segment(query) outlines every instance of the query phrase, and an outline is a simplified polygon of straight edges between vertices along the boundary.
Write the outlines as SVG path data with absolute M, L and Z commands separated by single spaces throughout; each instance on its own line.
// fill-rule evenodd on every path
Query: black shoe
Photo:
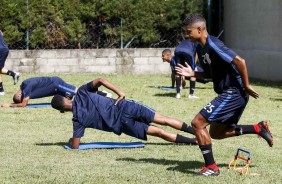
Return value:
M 264 139 L 265 139 L 271 148 L 273 145 L 273 138 L 271 133 L 268 127 L 268 123 L 265 121 L 261 121 L 263 122 L 258 123 L 258 125 L 260 128 L 260 130 L 258 135 Z
M 210 169 L 212 168 L 203 167 L 199 173 L 193 175 L 196 176 L 217 176 L 221 173 L 220 172 L 219 170 Z

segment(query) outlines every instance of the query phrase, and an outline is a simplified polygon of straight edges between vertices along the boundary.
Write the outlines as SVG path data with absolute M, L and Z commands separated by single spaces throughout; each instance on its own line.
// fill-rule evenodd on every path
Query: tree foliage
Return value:
M 181 22 L 185 16 L 192 12 L 201 12 L 203 8 L 203 0 L 138 0 L 2 0 L 0 8 L 0 29 L 5 35 L 5 39 L 11 48 L 16 48 L 27 44 L 32 49 L 43 48 L 47 49 L 60 48 L 115 48 L 120 46 L 122 39 L 125 44 L 131 42 L 138 47 L 160 47 L 162 42 L 172 46 L 177 44 L 178 41 L 182 39 Z M 28 43 L 26 40 L 28 35 Z

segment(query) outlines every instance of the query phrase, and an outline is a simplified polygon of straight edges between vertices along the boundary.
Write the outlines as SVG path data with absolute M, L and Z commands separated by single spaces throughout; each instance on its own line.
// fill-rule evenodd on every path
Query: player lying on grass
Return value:
M 205 72 L 195 72 L 187 63 L 186 66 L 179 65 L 176 69 L 177 73 L 189 77 L 204 78 L 209 77 L 213 79 L 214 91 L 219 95 L 204 107 L 196 116 L 192 121 L 192 125 L 199 143 L 199 147 L 203 155 L 205 162 L 205 167 L 196 175 L 201 176 L 215 176 L 219 175 L 219 170 L 214 160 L 212 149 L 211 138 L 216 139 L 220 139 L 247 134 L 257 134 L 266 140 L 270 147 L 273 145 L 273 139 L 268 127 L 268 123 L 264 121 L 254 125 L 237 125 L 240 118 L 246 106 L 249 99 L 249 95 L 255 98 L 255 99 L 259 97 L 258 93 L 249 85 L 248 75 L 245 60 L 228 48 L 217 38 L 209 35 L 206 28 L 206 22 L 204 18 L 201 14 L 190 14 L 184 21 L 185 30 L 189 38 L 193 42 L 198 42 L 197 52 L 199 57 L 199 61 L 204 71 Z M 205 128 L 210 125 L 209 131 Z
M 150 108 L 146 106 L 131 100 L 126 100 L 123 92 L 106 79 L 102 78 L 98 78 L 84 85 L 79 88 L 76 95 L 73 100 L 59 95 L 54 96 L 51 103 L 53 107 L 61 112 L 72 111 L 73 115 L 72 122 L 73 120 L 73 136 L 69 142 L 70 146 L 74 149 L 79 147 L 80 140 L 84 134 L 85 128 L 92 128 L 109 132 L 112 132 L 118 135 L 124 133 L 130 136 L 147 141 L 147 134 L 150 135 L 159 137 L 170 142 L 179 143 L 196 144 L 197 142 L 195 138 L 191 139 L 180 135 L 167 132 L 161 128 L 149 125 L 152 122 L 158 124 L 172 127 L 176 129 L 191 133 L 192 127 L 187 127 L 187 124 L 184 123 L 177 119 L 172 118 L 160 115 Z M 99 95 L 95 93 L 102 84 L 104 86 L 118 95 L 117 100 Z
M 67 96 L 71 98 L 76 94 L 77 88 L 74 86 L 65 82 L 65 81 L 60 78 L 56 76 L 52 77 L 35 77 L 24 80 L 21 85 L 20 88 L 14 96 L 13 99 L 14 103 L 7 103 L 0 106 L 5 107 L 26 107 L 28 103 L 29 99 L 34 99 L 47 97 L 52 96 L 59 94 L 63 96 Z M 111 96 L 111 94 L 104 91 L 98 91 L 97 93 L 100 95 L 107 96 Z
M 76 90 L 76 87 L 67 83 L 60 78 L 55 76 L 56 77 L 37 77 L 29 78 L 25 80 L 21 83 L 20 88 L 14 96 L 13 99 L 14 103 L 8 103 L 2 104 L 2 107 L 26 107 L 27 104 L 30 99 L 34 99 L 52 96 L 59 93 L 58 92 L 59 87 L 66 88 L 64 89 L 69 89 L 70 92 L 68 94 L 72 96 L 73 96 Z

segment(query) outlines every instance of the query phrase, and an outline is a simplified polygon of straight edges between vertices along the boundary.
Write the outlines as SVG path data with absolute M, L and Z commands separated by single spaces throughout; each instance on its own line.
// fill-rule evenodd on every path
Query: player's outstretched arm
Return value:
M 232 63 L 233 61 L 233 63 L 236 67 L 237 68 L 242 79 L 243 84 L 245 88 L 246 93 L 250 95 L 256 99 L 259 98 L 259 94 L 250 86 L 248 76 L 247 68 L 245 62 L 245 60 L 239 56 L 237 56 L 233 59 Z
M 125 94 L 118 88 L 113 84 L 108 81 L 107 79 L 103 78 L 98 78 L 94 80 L 93 79 L 93 84 L 94 88 L 98 88 L 102 85 L 108 89 L 114 92 L 118 95 L 118 97 L 116 101 L 115 105 L 117 105 L 119 101 L 123 100 L 125 98 Z
M 29 97 L 26 98 L 25 97 L 21 103 L 5 103 L 0 106 L 2 107 L 26 107 L 28 103 L 29 99 Z

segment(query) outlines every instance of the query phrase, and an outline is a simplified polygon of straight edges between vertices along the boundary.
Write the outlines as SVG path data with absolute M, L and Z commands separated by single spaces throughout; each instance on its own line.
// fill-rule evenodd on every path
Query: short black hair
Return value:
M 191 25 L 198 22 L 202 22 L 206 23 L 206 21 L 203 15 L 199 13 L 192 13 L 183 20 L 183 24 L 184 26 Z
M 64 98 L 66 98 L 59 95 L 55 95 L 52 99 L 51 104 L 53 108 L 58 110 L 61 111 L 65 106 Z
M 21 103 L 22 102 L 22 98 L 19 99 L 16 93 L 13 97 L 13 100 L 15 104 Z
M 162 55 L 165 54 L 169 53 L 170 55 L 172 53 L 170 49 L 165 49 L 162 51 Z

